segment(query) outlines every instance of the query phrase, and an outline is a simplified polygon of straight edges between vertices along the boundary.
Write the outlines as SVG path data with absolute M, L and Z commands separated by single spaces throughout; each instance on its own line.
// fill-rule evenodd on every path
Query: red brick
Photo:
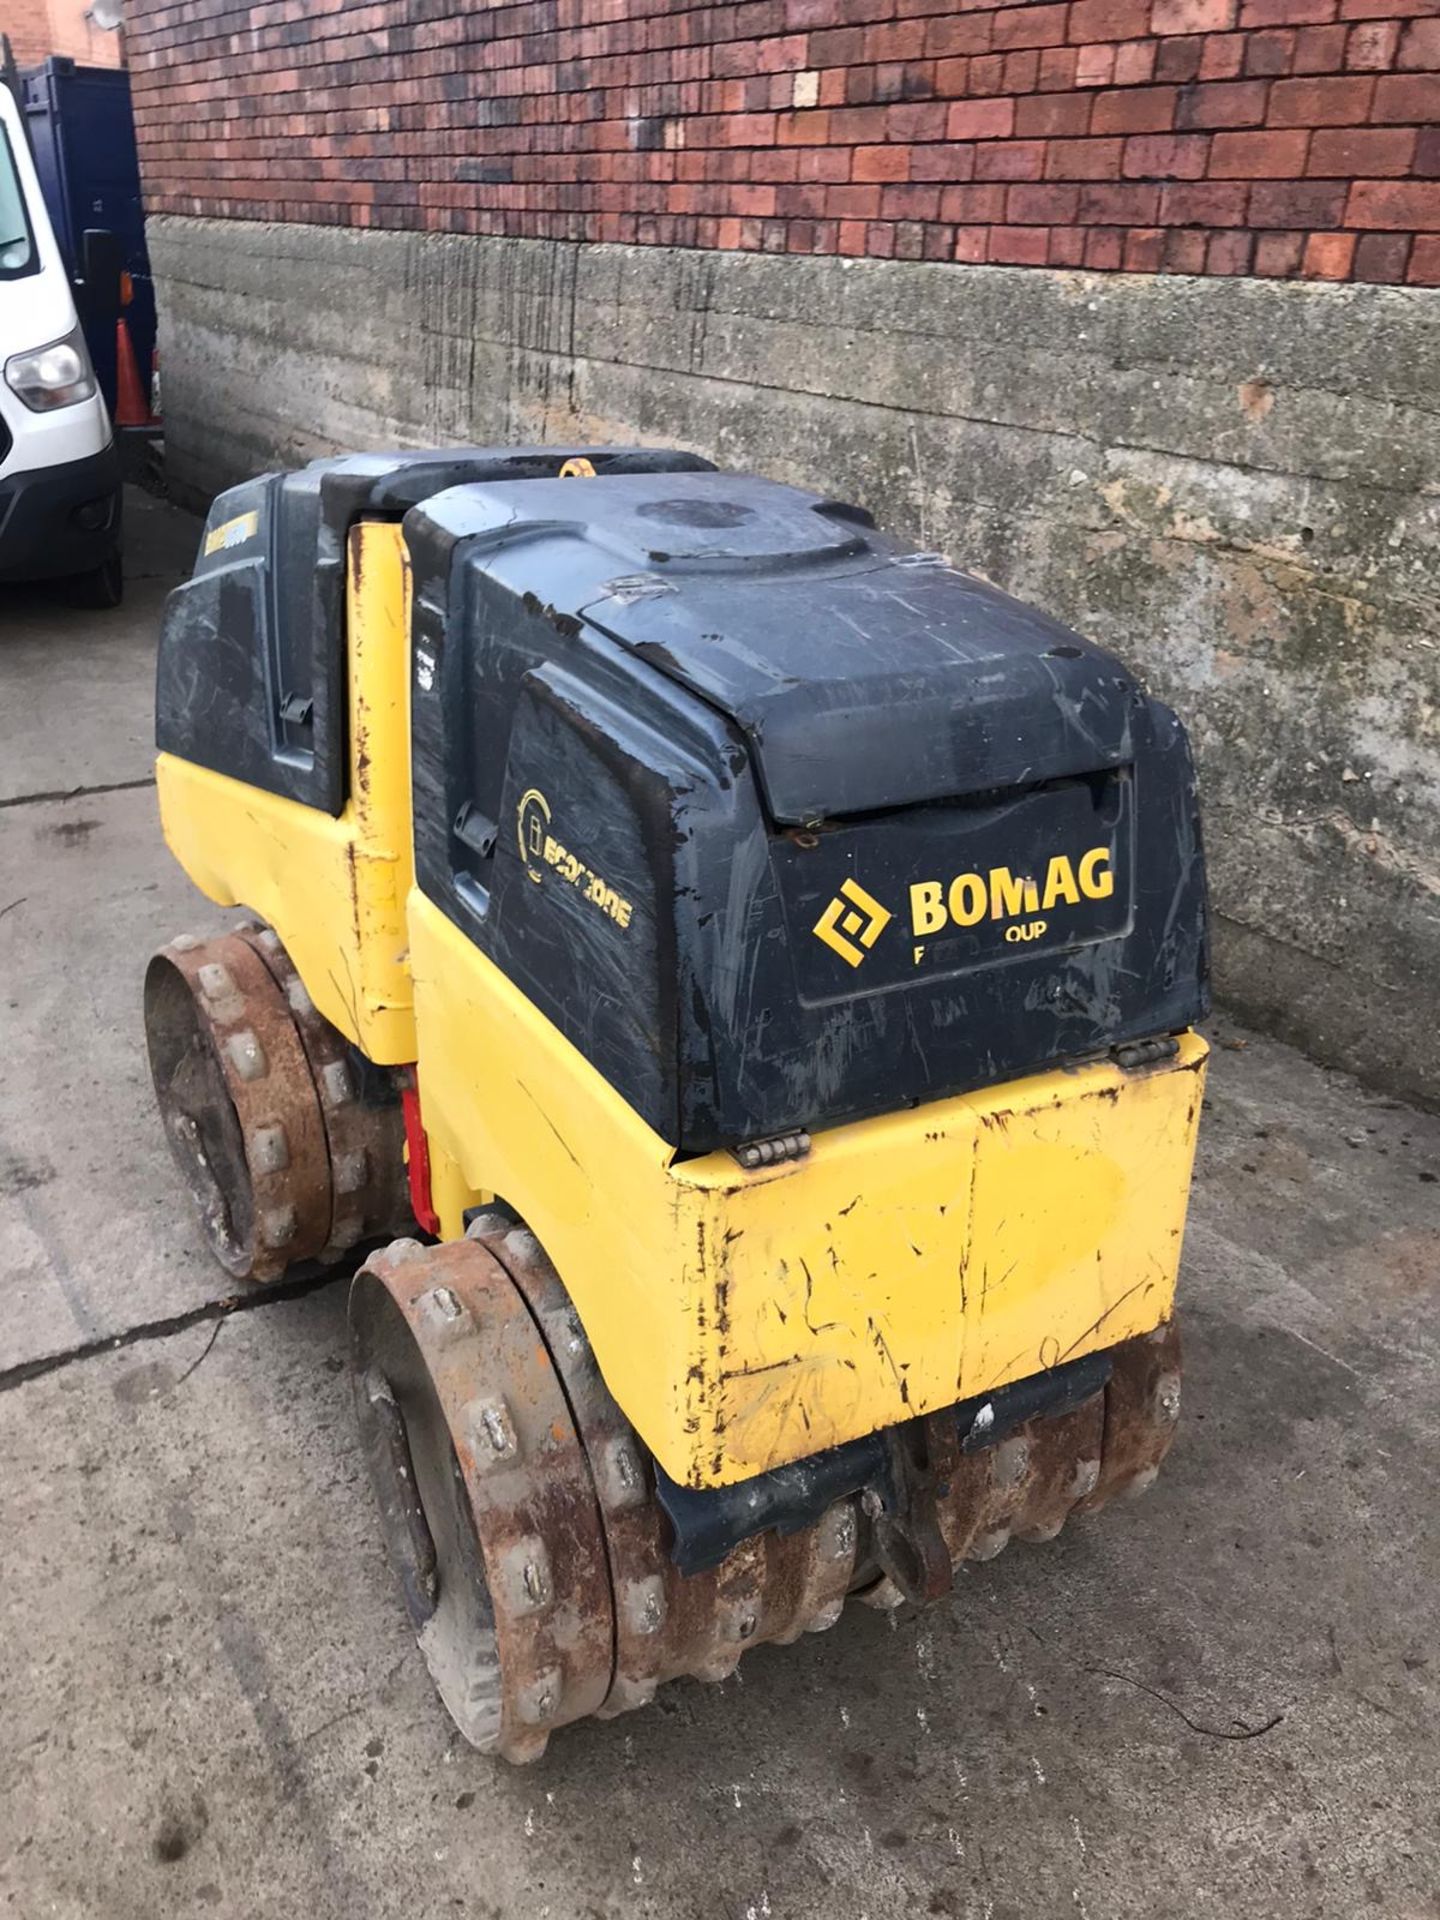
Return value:
M 1369 76 L 1355 75 L 1340 77 L 1295 79 L 1275 82 L 1271 89 L 1268 114 L 1269 124 L 1282 127 L 1313 127 L 1363 124 L 1368 117 L 1376 83 Z
M 904 145 L 864 146 L 855 148 L 852 165 L 852 177 L 856 182 L 875 181 L 903 181 L 909 178 L 910 148 Z
M 1121 87 L 1144 86 L 1150 82 L 1154 74 L 1157 55 L 1157 43 L 1153 40 L 1125 42 L 1116 47 L 1113 76 L 1116 85 Z
M 1404 281 L 1411 241 L 1407 234 L 1366 233 L 1359 236 L 1354 265 L 1354 278 L 1360 281 L 1382 284 L 1398 284 Z
M 777 117 L 776 138 L 779 145 L 801 144 L 810 145 L 826 145 L 830 137 L 830 114 L 824 110 L 812 110 L 792 113 L 782 113 Z
M 847 147 L 882 143 L 886 133 L 886 111 L 883 105 L 865 105 L 830 110 L 829 127 L 832 140 Z
M 1407 276 L 1408 283 L 1427 286 L 1440 286 L 1440 238 L 1433 236 L 1419 236 L 1415 241 Z
M 1246 208 L 1249 189 L 1244 183 L 1185 183 L 1165 185 L 1161 191 L 1159 220 L 1164 225 L 1237 226 L 1246 225 Z
M 1086 229 L 1075 227 L 1052 227 L 1049 231 L 1049 246 L 1047 262 L 1051 267 L 1078 268 L 1083 264 L 1087 233 Z
M 934 85 L 936 94 L 943 98 L 962 96 L 969 90 L 969 72 L 971 61 L 967 58 L 941 60 L 936 62 Z
M 1018 136 L 1037 137 L 1075 137 L 1084 135 L 1088 130 L 1095 96 L 1083 93 L 1042 95 L 1019 100 L 1015 105 L 1014 131 Z
M 1377 228 L 1387 230 L 1440 230 L 1440 181 L 1357 181 L 1351 189 L 1345 210 L 1345 224 L 1350 227 Z
M 881 219 L 911 222 L 938 220 L 941 189 L 937 186 L 925 186 L 896 183 L 882 187 L 880 213 Z
M 1252 235 L 1238 230 L 1225 230 L 1210 235 L 1206 258 L 1206 272 L 1218 275 L 1246 275 L 1250 270 L 1254 240 Z
M 1067 225 L 1076 220 L 1081 189 L 1076 185 L 1032 184 L 1012 185 L 1006 198 L 1005 217 L 1010 224 Z
M 1339 0 L 1242 0 L 1239 24 L 1243 28 L 1259 28 L 1282 25 L 1297 25 L 1329 22 L 1335 20 L 1339 11 Z
M 1383 75 L 1377 80 L 1371 118 L 1373 122 L 1384 124 L 1408 123 L 1424 126 L 1440 121 L 1440 80 L 1431 75 L 1407 75 Z
M 844 148 L 807 148 L 784 154 L 778 152 L 772 156 L 753 156 L 752 161 L 752 177 L 755 165 L 763 160 L 770 164 L 777 164 L 782 160 L 789 160 L 795 167 L 794 177 L 801 180 L 829 183 L 843 182 L 848 178 L 851 156 Z
M 1206 43 L 1198 37 L 1163 40 L 1157 44 L 1155 75 L 1156 81 L 1185 83 L 1196 79 L 1200 72 L 1202 56 Z
M 1174 87 L 1149 87 L 1103 92 L 1096 96 L 1091 121 L 1091 132 L 1098 135 L 1117 133 L 1150 133 L 1168 131 L 1173 123 L 1177 93 Z
M 991 230 L 988 257 L 991 263 L 1034 265 L 1045 265 L 1048 252 L 1048 231 L 1043 228 L 1016 226 L 997 226 Z
M 808 60 L 812 67 L 848 66 L 859 63 L 863 59 L 864 34 L 861 28 L 844 28 L 839 30 L 811 33 L 808 45 Z
M 1161 229 L 1137 229 L 1127 232 L 1124 245 L 1123 266 L 1125 271 L 1151 273 L 1160 271 L 1163 262 L 1166 236 Z
M 1348 30 L 1343 24 L 1303 27 L 1297 32 L 1292 71 L 1297 74 L 1337 72 L 1342 67 Z
M 987 53 L 990 49 L 993 14 L 987 13 L 956 13 L 927 21 L 924 45 L 925 56 L 934 58 Z
M 1045 165 L 1045 179 L 1075 181 L 1115 179 L 1119 177 L 1122 143 L 1117 137 L 1108 139 L 1056 140 L 1049 142 Z
M 1197 230 L 1173 229 L 1167 232 L 1163 255 L 1163 270 L 1170 273 L 1199 274 L 1204 271 L 1208 244 L 1208 234 Z
M 1219 32 L 1235 25 L 1238 12 L 1238 0 L 1154 0 L 1151 18 L 1151 31 L 1157 34 L 1192 34 Z
M 1082 87 L 1099 87 L 1109 85 L 1114 77 L 1116 49 L 1111 45 L 1096 42 L 1078 50 L 1076 64 L 1076 85 Z
M 1353 70 L 1387 71 L 1393 66 L 1400 35 L 1400 23 L 1393 21 L 1376 21 L 1358 24 L 1349 30 L 1345 53 L 1345 66 Z
M 1122 264 L 1124 237 L 1121 231 L 1113 229 L 1093 229 L 1087 236 L 1085 255 L 1085 264 L 1088 268 L 1102 270 L 1118 270 Z
M 830 185 L 824 189 L 824 211 L 830 217 L 852 221 L 873 219 L 879 214 L 882 190 L 880 184 L 862 185 Z
M 1433 226 L 1433 188 L 1440 175 L 1440 0 L 725 0 L 495 1 L 479 10 L 425 1 L 426 29 L 405 53 L 375 0 L 261 0 L 248 65 L 231 44 L 243 0 L 136 0 L 130 43 L 140 136 L 157 211 L 674 246 L 932 259 L 987 259 L 995 229 L 999 258 L 1140 271 L 1238 273 L 1250 270 L 1252 228 L 1210 224 L 1245 217 L 1257 229 L 1301 236 L 1301 272 L 1422 285 L 1437 248 L 1411 246 L 1416 219 Z M 304 12 L 313 38 L 282 47 L 278 30 Z M 458 162 L 483 163 L 486 182 L 456 183 Z
M 1304 170 L 1311 177 L 1366 178 L 1404 176 L 1410 173 L 1416 150 L 1416 132 L 1409 128 L 1372 128 L 1363 129 L 1319 130 L 1312 136 L 1308 162 Z
M 1012 94 L 1027 94 L 1035 90 L 1038 83 L 1039 54 L 1033 49 L 1006 54 L 1003 65 L 1003 91 Z
M 1398 66 L 1402 69 L 1416 69 L 1431 70 L 1440 69 L 1440 18 L 1413 21 L 1406 26 L 1400 43 Z
M 973 178 L 976 148 L 968 144 L 948 142 L 915 148 L 912 154 L 911 179 L 917 181 L 933 181 L 942 183 L 965 182 Z
M 1037 84 L 1042 91 L 1050 92 L 1065 91 L 1073 87 L 1077 68 L 1078 54 L 1074 48 L 1049 48 L 1040 53 Z
M 1248 36 L 1238 34 L 1210 36 L 1203 40 L 1199 76 L 1201 81 L 1221 81 L 1235 78 L 1241 71 Z
M 960 224 L 998 223 L 1003 220 L 1005 199 L 1008 189 L 1000 184 L 950 186 L 942 191 L 941 219 Z
M 1205 177 L 1211 138 L 1206 135 L 1136 136 L 1126 141 L 1122 163 L 1122 173 L 1126 179 L 1191 180 Z
M 1303 131 L 1265 131 L 1223 132 L 1216 135 L 1208 170 L 1210 177 L 1218 179 L 1288 179 L 1304 173 L 1310 135 Z
M 1236 82 L 1202 83 L 1179 90 L 1175 126 L 1181 130 L 1257 126 L 1264 122 L 1268 84 L 1257 79 Z
M 1147 226 L 1156 223 L 1161 189 L 1155 185 L 1092 183 L 1079 189 L 1078 218 L 1083 225 Z
M 1301 270 L 1305 277 L 1337 281 L 1348 280 L 1352 269 L 1356 247 L 1356 236 L 1352 233 L 1312 233 L 1307 241 Z
M 967 140 L 1009 137 L 1014 129 L 1016 109 L 1014 100 L 997 99 L 957 102 L 950 106 L 947 123 L 947 137 L 952 140 Z
M 1259 277 L 1289 277 L 1298 273 L 1303 256 L 1305 237 L 1301 232 L 1262 232 L 1256 241 L 1254 270 Z
M 1024 47 L 1039 47 L 1061 44 L 1066 40 L 1067 8 L 1065 4 L 1032 4 L 1002 9 L 993 16 L 993 46 L 1000 50 Z
M 924 51 L 925 22 L 916 18 L 874 24 L 866 28 L 863 45 L 863 60 L 871 62 L 900 62 L 919 59 Z
M 1261 181 L 1252 186 L 1250 203 L 1250 224 L 1257 228 L 1333 228 L 1342 225 L 1346 190 L 1344 184 L 1316 181 L 1292 182 L 1273 182 Z
M 1042 176 L 1046 145 L 1045 141 L 1012 141 L 981 144 L 975 152 L 975 178 L 979 180 L 1014 181 L 1039 180 Z
M 1276 29 L 1253 34 L 1248 39 L 1243 66 L 1245 75 L 1256 77 L 1280 77 L 1289 75 L 1294 55 L 1296 35 L 1293 29 Z
M 1099 41 L 1119 41 L 1141 37 L 1149 30 L 1150 0 L 1072 0 L 1066 37 L 1071 44 L 1084 45 Z

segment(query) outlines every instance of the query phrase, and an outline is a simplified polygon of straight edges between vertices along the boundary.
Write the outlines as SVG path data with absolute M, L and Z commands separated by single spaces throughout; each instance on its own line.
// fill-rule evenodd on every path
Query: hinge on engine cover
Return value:
M 811 1151 L 811 1136 L 807 1130 L 797 1130 L 733 1147 L 730 1151 L 742 1168 L 752 1170 L 802 1158 Z
M 1175 1057 L 1179 1050 L 1179 1039 L 1172 1035 L 1149 1038 L 1117 1045 L 1111 1050 L 1113 1058 L 1122 1069 L 1133 1070 L 1152 1065 L 1161 1060 Z

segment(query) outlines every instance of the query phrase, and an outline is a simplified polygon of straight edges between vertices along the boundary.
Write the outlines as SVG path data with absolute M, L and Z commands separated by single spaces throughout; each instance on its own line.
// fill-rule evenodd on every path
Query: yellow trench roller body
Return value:
M 163 754 L 157 768 L 165 837 L 188 874 L 221 905 L 245 904 L 275 927 L 319 1011 L 379 1065 L 416 1062 L 443 1235 L 461 1235 L 465 1207 L 496 1193 L 523 1217 L 556 1263 L 618 1403 L 669 1474 L 690 1487 L 725 1485 L 1146 1332 L 1170 1317 L 1207 1052 L 1198 1035 L 1182 1035 L 1178 1057 L 1134 1073 L 1104 1062 L 1053 1072 L 817 1133 L 808 1158 L 748 1172 L 724 1151 L 682 1161 L 508 979 L 413 884 L 408 706 L 409 565 L 398 525 L 365 521 L 351 533 L 347 590 L 350 798 L 338 819 Z
M 807 1158 L 748 1172 L 726 1151 L 680 1161 L 591 1065 L 430 901 L 412 893 L 409 919 L 426 1131 L 472 1189 L 496 1192 L 522 1215 L 544 1245 L 573 1299 L 611 1392 L 668 1473 L 690 1487 L 721 1486 L 1147 1332 L 1171 1315 L 1208 1046 L 1187 1032 L 1176 1058 L 1134 1073 L 1105 1062 L 1057 1071 L 817 1133 Z M 456 1200 L 441 1221 L 446 1238 L 462 1230 Z
M 410 976 L 406 958 L 405 902 L 413 881 L 409 733 L 410 567 L 399 525 L 369 520 L 352 530 L 347 551 L 346 595 L 349 770 L 346 805 L 339 818 L 163 753 L 157 758 L 157 782 L 163 831 L 168 845 L 195 884 L 221 906 L 245 905 L 277 931 L 318 1010 L 374 1062 L 391 1067 L 416 1059 Z

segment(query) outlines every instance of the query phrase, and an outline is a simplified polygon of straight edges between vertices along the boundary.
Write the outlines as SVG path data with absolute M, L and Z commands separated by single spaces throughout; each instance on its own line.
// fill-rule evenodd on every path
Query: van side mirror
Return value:
M 87 323 L 113 323 L 118 316 L 122 301 L 123 252 L 119 237 L 109 229 L 85 229 L 82 236 L 81 251 L 81 303 Z

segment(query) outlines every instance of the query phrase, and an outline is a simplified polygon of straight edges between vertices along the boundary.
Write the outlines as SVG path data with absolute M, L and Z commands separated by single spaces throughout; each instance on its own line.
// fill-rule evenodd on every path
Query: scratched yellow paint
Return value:
M 416 1058 L 411 988 L 406 956 L 405 901 L 413 880 L 408 697 L 409 564 L 398 524 L 362 521 L 350 534 L 347 559 L 349 798 L 338 818 L 162 753 L 156 765 L 164 838 L 192 880 L 221 906 L 246 905 L 277 930 L 319 1010 L 375 1062 L 393 1066 Z
M 1183 1036 L 1177 1060 L 1134 1075 L 1106 1063 L 1056 1072 L 820 1133 L 807 1160 L 747 1174 L 724 1152 L 680 1162 L 594 1068 L 430 901 L 413 892 L 408 908 L 426 1129 L 463 1176 L 441 1219 L 447 1236 L 462 1231 L 463 1189 L 494 1191 L 522 1214 L 555 1260 L 618 1401 L 669 1474 L 693 1487 L 728 1483 L 1151 1329 L 1171 1314 L 1207 1048 L 1197 1035 Z

